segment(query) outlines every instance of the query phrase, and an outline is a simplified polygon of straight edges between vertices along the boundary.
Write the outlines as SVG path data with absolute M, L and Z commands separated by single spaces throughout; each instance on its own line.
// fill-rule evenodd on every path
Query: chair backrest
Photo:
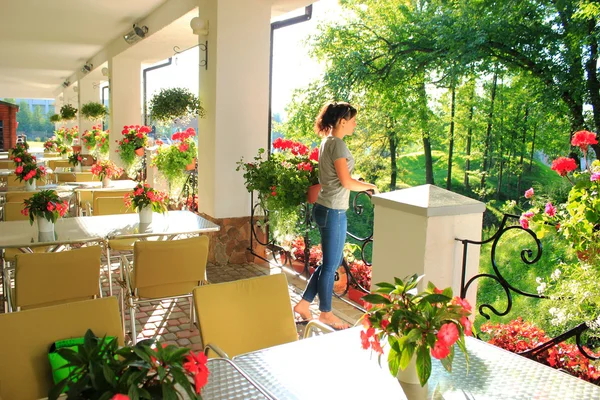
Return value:
M 54 174 L 56 175 L 57 182 L 75 182 L 75 174 L 71 172 L 58 172 Z
M 132 207 L 126 207 L 123 197 L 100 197 L 96 199 L 95 206 L 93 210 L 93 215 L 103 215 L 118 214 L 133 213 L 135 212 Z
M 53 170 L 54 170 L 57 168 L 71 168 L 72 166 L 69 162 L 68 160 L 52 160 L 48 162 L 49 167 Z
M 94 175 L 90 172 L 79 172 L 75 174 L 75 181 L 78 182 L 99 181 L 98 177 Z
M 202 286 L 195 288 L 193 294 L 202 344 L 214 343 L 231 357 L 269 347 L 295 341 L 298 337 L 292 310 L 287 281 L 285 274 L 276 274 L 260 277 Z
M 99 295 L 99 287 L 101 256 L 101 246 L 91 246 L 69 251 L 50 253 L 24 253 L 16 255 L 15 278 L 15 294 L 14 305 L 23 309 L 29 309 L 44 306 L 88 299 Z
M 11 160 L 3 160 L 1 161 L 0 162 L 0 169 L 13 169 L 16 167 L 14 162 Z
M 123 203 L 124 196 L 132 190 L 94 190 L 92 193 L 92 203 L 94 215 L 96 215 L 97 202 L 99 198 L 108 198 L 106 197 L 114 198 L 119 197 Z
M 19 181 L 19 179 L 15 176 L 17 175 L 8 175 L 7 178 L 6 182 L 8 187 L 22 187 L 24 186 L 26 182 L 24 181 Z
M 152 298 L 167 297 L 186 294 L 190 294 L 194 288 L 206 280 L 206 268 L 209 240 L 208 236 L 201 236 L 187 239 L 164 241 L 137 241 L 134 245 L 134 261 L 133 284 L 141 298 Z
M 10 191 L 5 193 L 5 201 L 8 202 L 21 202 L 21 203 L 25 200 L 30 198 L 30 197 L 37 192 L 33 191 Z
M 82 337 L 89 328 L 99 337 L 106 335 L 117 337 L 119 344 L 123 345 L 123 333 L 120 318 L 117 297 L 104 298 L 65 304 L 14 313 L 0 314 L 0 361 L 0 395 L 3 399 L 26 400 L 45 398 L 53 384 L 48 359 L 48 349 L 53 342 L 63 339 Z
M 30 216 L 23 215 L 21 212 L 24 206 L 23 202 L 6 202 L 3 206 L 3 217 L 4 221 L 13 221 L 28 220 Z

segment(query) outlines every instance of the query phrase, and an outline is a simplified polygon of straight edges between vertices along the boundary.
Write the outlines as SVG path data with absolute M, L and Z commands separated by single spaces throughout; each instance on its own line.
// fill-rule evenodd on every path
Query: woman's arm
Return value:
M 336 170 L 336 173 L 343 187 L 349 190 L 356 191 L 363 191 L 372 190 L 376 193 L 379 192 L 376 185 L 364 182 L 362 182 L 351 177 L 348 167 L 347 163 L 347 159 L 342 157 L 334 161 L 334 165 Z

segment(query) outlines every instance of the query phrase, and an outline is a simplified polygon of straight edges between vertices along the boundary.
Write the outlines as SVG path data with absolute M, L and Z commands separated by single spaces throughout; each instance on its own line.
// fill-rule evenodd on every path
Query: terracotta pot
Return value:
M 307 202 L 311 204 L 315 203 L 318 197 L 318 195 L 321 189 L 321 184 L 316 184 L 314 185 L 313 185 L 308 188 L 307 197 Z
M 142 147 L 135 149 L 135 154 L 139 156 L 143 156 L 144 154 L 145 149 Z
M 296 260 L 292 261 L 292 268 L 298 273 L 302 273 L 304 270 L 304 262 L 299 260 Z
M 78 152 L 80 153 L 82 149 L 82 146 L 80 145 L 73 145 L 72 148 L 74 153 L 78 153 Z
M 186 170 L 194 170 L 196 167 L 197 160 L 195 159 L 194 158 L 193 162 L 187 165 L 186 166 Z

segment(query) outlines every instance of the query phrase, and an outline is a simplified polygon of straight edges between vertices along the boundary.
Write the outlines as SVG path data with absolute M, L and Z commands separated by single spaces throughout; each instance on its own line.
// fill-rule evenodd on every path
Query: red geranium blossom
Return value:
M 458 329 L 455 324 L 451 323 L 447 323 L 442 325 L 437 333 L 438 341 L 439 343 L 440 341 L 447 346 L 451 346 L 457 341 L 459 337 L 459 333 Z M 437 341 L 436 344 L 437 347 Z
M 584 153 L 587 151 L 589 145 L 598 144 L 596 137 L 596 133 L 594 133 L 589 131 L 583 130 L 574 133 L 571 140 L 571 145 L 575 146 L 579 146 Z
M 190 353 L 186 358 L 187 362 L 183 364 L 184 369 L 191 375 L 193 375 L 195 384 L 196 392 L 199 394 L 202 387 L 206 385 L 208 379 L 209 371 L 206 365 L 207 361 L 206 355 L 199 351 L 196 355 L 192 350 Z
M 577 168 L 576 162 L 572 158 L 564 157 L 560 157 L 555 160 L 552 163 L 551 169 L 557 172 L 561 176 L 566 176 L 567 173 L 573 171 Z

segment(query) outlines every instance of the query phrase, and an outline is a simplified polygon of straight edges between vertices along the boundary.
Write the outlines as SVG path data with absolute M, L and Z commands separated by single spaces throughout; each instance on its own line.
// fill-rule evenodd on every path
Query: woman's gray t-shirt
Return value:
M 355 165 L 355 161 L 343 140 L 333 136 L 328 136 L 322 140 L 319 153 L 319 181 L 322 186 L 321 190 L 318 196 L 317 203 L 332 209 L 348 209 L 350 191 L 343 187 L 337 175 L 334 163 L 338 158 L 346 158 L 350 175 Z

